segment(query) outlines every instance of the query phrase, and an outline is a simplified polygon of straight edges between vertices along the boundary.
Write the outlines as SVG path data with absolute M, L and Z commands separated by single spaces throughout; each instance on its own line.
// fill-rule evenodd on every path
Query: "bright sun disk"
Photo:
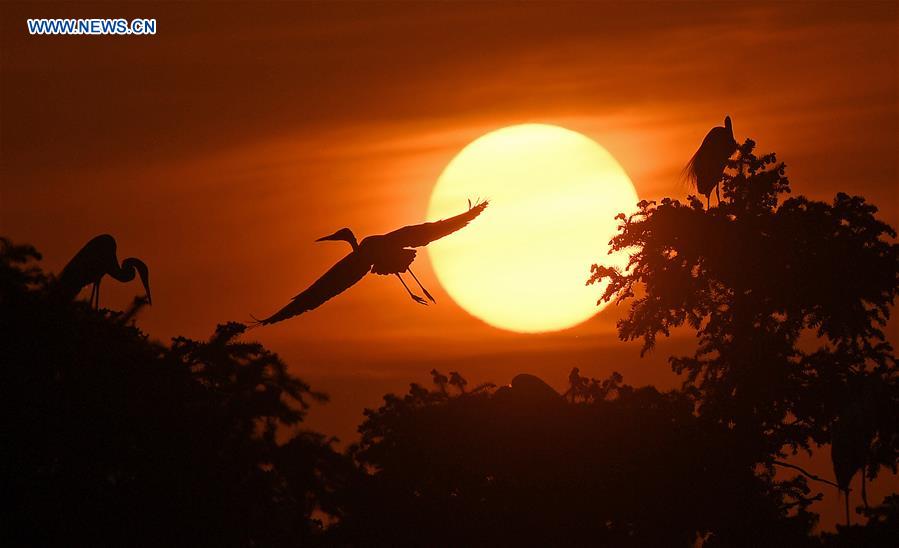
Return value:
M 434 220 L 455 215 L 468 199 L 489 198 L 491 206 L 465 229 L 430 244 L 427 249 L 437 277 L 452 299 L 468 312 L 491 325 L 508 330 L 529 333 L 562 330 L 584 322 L 606 305 L 596 306 L 602 286 L 584 286 L 592 263 L 625 266 L 626 254 L 608 255 L 608 242 L 616 232 L 616 214 L 634 210 L 639 197 L 626 172 L 608 151 L 584 135 L 555 125 L 526 124 L 502 128 L 476 139 L 455 156 L 440 176 L 431 195 L 427 219 Z

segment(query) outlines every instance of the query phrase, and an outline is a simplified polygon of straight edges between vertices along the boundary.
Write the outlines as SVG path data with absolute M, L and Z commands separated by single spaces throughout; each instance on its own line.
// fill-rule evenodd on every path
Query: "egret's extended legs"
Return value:
M 92 284 L 92 289 L 89 302 L 90 307 L 94 308 L 95 310 L 99 308 L 99 282 Z
M 431 302 L 436 303 L 436 301 L 432 295 L 428 291 L 421 283 L 415 275 L 411 268 L 407 268 L 407 272 L 408 271 L 424 293 L 425 295 Z
M 427 305 L 427 303 L 424 299 L 419 296 L 412 293 L 402 278 L 399 273 L 395 273 L 395 274 L 402 284 L 410 296 L 413 300 L 420 304 Z
M 845 499 L 845 505 L 846 521 L 846 525 L 847 527 L 851 526 L 851 521 L 849 507 L 849 498 L 848 489 L 844 491 Z

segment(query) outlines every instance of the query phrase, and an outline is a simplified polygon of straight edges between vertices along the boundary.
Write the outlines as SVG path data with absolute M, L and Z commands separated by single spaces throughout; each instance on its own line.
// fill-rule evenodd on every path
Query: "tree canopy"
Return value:
M 143 302 L 125 311 L 98 310 L 60 295 L 33 247 L 0 240 L 0 395 L 4 441 L 0 454 L 0 486 L 8 502 L 0 535 L 5 545 L 426 546 L 561 545 L 751 547 L 762 546 L 893 547 L 899 537 L 899 496 L 857 509 L 866 522 L 816 536 L 810 503 L 819 498 L 806 471 L 788 478 L 776 472 L 794 452 L 831 444 L 836 483 L 844 490 L 858 473 L 872 479 L 899 462 L 899 376 L 894 352 L 884 332 L 898 288 L 896 234 L 863 198 L 838 194 L 830 204 L 791 196 L 784 165 L 771 154 L 759 156 L 748 139 L 730 161 L 720 204 L 707 210 L 697 198 L 640 202 L 638 212 L 624 217 L 611 247 L 632 252 L 626 270 L 594 265 L 590 283 L 609 281 L 602 299 L 630 305 L 618 328 L 622 340 L 642 339 L 644 352 L 677 329 L 695 332 L 698 343 L 693 355 L 671 357 L 671 366 L 685 379 L 682 388 L 667 391 L 627 385 L 619 374 L 593 380 L 572 369 L 567 392 L 560 394 L 537 377 L 521 373 L 508 385 L 471 386 L 461 373 L 432 370 L 433 387 L 412 384 L 406 395 L 387 394 L 380 408 L 366 410 L 358 441 L 340 452 L 332 438 L 302 428 L 309 405 L 327 399 L 291 373 L 277 355 L 249 338 L 244 324 L 222 323 L 206 341 L 176 336 L 169 344 L 153 341 L 134 324 Z
M 629 304 L 629 313 L 617 325 L 622 340 L 643 339 L 643 352 L 653 349 L 659 335 L 669 336 L 675 327 L 694 331 L 699 342 L 693 355 L 670 358 L 674 371 L 684 375 L 684 390 L 695 398 L 697 415 L 727 426 L 748 440 L 754 440 L 756 462 L 769 464 L 795 451 L 831 443 L 837 481 L 844 489 L 858 470 L 873 480 L 883 466 L 895 472 L 899 458 L 899 377 L 894 350 L 883 332 L 899 289 L 899 247 L 894 229 L 876 218 L 877 209 L 860 197 L 838 193 L 830 204 L 801 197 L 784 198 L 791 191 L 784 163 L 778 163 L 774 154 L 756 155 L 754 142 L 748 139 L 736 152 L 723 179 L 723 200 L 708 210 L 692 195 L 686 203 L 671 199 L 640 202 L 638 211 L 630 216 L 620 215 L 620 230 L 610 243 L 613 250 L 631 250 L 631 259 L 624 271 L 595 264 L 588 284 L 608 280 L 602 300 Z
M 351 453 L 364 474 L 345 498 L 346 513 L 338 529 L 340 539 L 367 545 L 502 546 L 523 545 L 691 546 L 698 538 L 707 538 L 707 546 L 803 545 L 814 522 L 799 500 L 785 500 L 781 488 L 805 490 L 803 481 L 777 482 L 768 474 L 757 475 L 743 454 L 740 440 L 725 428 L 695 416 L 690 396 L 679 391 L 660 392 L 651 387 L 636 388 L 623 384 L 620 375 L 601 381 L 573 375 L 572 391 L 564 397 L 529 375 L 519 375 L 510 386 L 454 393 L 441 383 L 435 370 L 435 390 L 413 384 L 405 397 L 388 395 L 380 409 L 367 411 L 367 420 L 360 426 L 361 440 Z
M 178 337 L 169 346 L 153 342 L 132 323 L 141 303 L 126 312 L 94 311 L 84 303 L 59 300 L 51 289 L 53 282 L 32 261 L 40 257 L 35 249 L 3 240 L 0 250 L 0 347 L 0 383 L 3 405 L 2 489 L 8 502 L 3 537 L 11 545 L 292 545 L 317 538 L 322 531 L 314 512 L 332 509 L 333 484 L 346 474 L 341 468 L 345 461 L 324 435 L 292 428 L 302 422 L 310 402 L 325 398 L 288 372 L 283 361 L 257 343 L 237 341 L 246 328 L 234 323 L 220 325 L 207 342 Z

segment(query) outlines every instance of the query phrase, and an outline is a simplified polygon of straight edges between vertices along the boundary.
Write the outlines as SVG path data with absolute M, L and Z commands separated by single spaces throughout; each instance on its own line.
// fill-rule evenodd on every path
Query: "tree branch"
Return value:
M 808 478 L 817 481 L 822 482 L 837 488 L 840 489 L 839 485 L 829 480 L 816 475 L 809 472 L 799 466 L 788 463 L 781 461 L 773 460 L 768 462 L 772 464 L 793 469 L 798 471 Z

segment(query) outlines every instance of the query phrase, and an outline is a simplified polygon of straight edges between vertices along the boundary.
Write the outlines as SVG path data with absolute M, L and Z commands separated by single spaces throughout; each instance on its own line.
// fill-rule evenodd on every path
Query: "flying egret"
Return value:
M 400 274 L 408 271 L 430 302 L 436 302 L 409 267 L 416 257 L 416 248 L 446 236 L 464 227 L 487 207 L 488 201 L 474 205 L 462 214 L 443 220 L 404 227 L 386 234 L 369 236 L 358 242 L 350 228 L 343 228 L 316 241 L 347 241 L 351 246 L 353 251 L 338 262 L 307 289 L 293 298 L 291 302 L 272 315 L 258 322 L 263 325 L 275 323 L 316 308 L 361 280 L 369 272 L 381 275 L 396 275 L 412 299 L 419 304 L 428 304 L 425 300 L 411 291 Z

